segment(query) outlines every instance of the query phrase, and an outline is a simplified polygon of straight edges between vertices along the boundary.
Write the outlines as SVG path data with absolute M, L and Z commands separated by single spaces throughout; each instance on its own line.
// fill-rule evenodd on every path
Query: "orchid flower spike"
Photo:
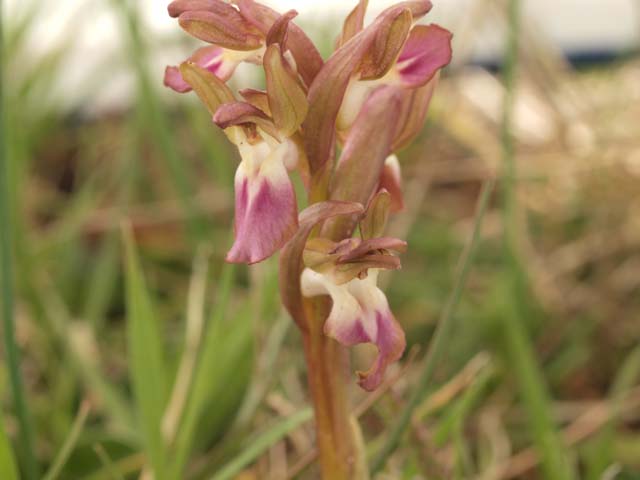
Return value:
M 305 334 L 327 335 L 346 346 L 369 342 L 378 348 L 378 356 L 369 370 L 358 373 L 360 386 L 371 391 L 380 384 L 387 366 L 400 358 L 406 346 L 405 336 L 377 282 L 379 271 L 400 269 L 398 254 L 405 250 L 406 242 L 384 235 L 388 216 L 403 208 L 400 164 L 394 153 L 413 139 L 422 127 L 440 70 L 451 61 L 451 33 L 436 25 L 417 25 L 417 21 L 431 10 L 430 0 L 407 0 L 386 9 L 368 26 L 363 25 L 368 1 L 361 0 L 346 19 L 334 52 L 325 63 L 307 35 L 294 23 L 295 10 L 282 15 L 252 0 L 173 0 L 168 11 L 188 33 L 206 43 L 178 66 L 166 67 L 164 83 L 177 92 L 195 92 L 220 128 L 237 148 L 241 159 L 235 175 L 235 242 L 225 258 L 230 262 L 257 263 L 280 251 L 280 289 L 284 305 Z M 244 89 L 237 98 L 226 83 L 242 61 L 262 66 L 266 81 L 266 90 Z M 309 206 L 299 214 L 290 174 L 295 169 L 305 185 Z M 328 296 L 333 304 L 326 319 L 307 308 L 312 297 Z

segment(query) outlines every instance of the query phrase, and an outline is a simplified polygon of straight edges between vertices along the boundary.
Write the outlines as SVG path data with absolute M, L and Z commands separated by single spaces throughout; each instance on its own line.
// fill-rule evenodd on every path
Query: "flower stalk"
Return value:
M 405 241 L 383 236 L 389 216 L 402 208 L 401 169 L 395 152 L 409 143 L 421 130 L 440 71 L 451 59 L 451 33 L 436 25 L 416 25 L 431 8 L 430 0 L 404 1 L 383 11 L 368 27 L 363 24 L 368 1 L 360 0 L 345 21 L 334 52 L 325 63 L 309 38 L 293 21 L 297 13 L 293 10 L 282 15 L 252 0 L 176 0 L 169 5 L 169 12 L 189 34 L 212 45 L 202 47 L 178 66 L 167 67 L 164 84 L 180 93 L 195 92 L 210 112 L 214 121 L 237 147 L 241 158 L 235 177 L 235 242 L 225 258 L 233 263 L 257 263 L 280 251 L 280 287 L 282 302 L 302 332 L 311 397 L 314 405 L 322 475 L 324 479 L 368 479 L 362 435 L 351 412 L 349 393 L 353 383 L 348 348 L 362 342 L 376 345 L 378 352 L 369 370 L 356 372 L 359 386 L 370 392 L 382 383 L 387 366 L 401 358 L 406 344 L 403 330 L 393 315 L 384 293 L 376 286 L 379 271 L 400 269 L 399 254 L 406 250 Z M 239 91 L 240 99 L 225 84 L 242 61 L 263 67 L 267 90 L 249 88 Z M 308 208 L 300 212 L 289 173 L 296 171 L 305 183 Z
M 317 439 L 320 461 L 324 478 L 343 480 L 369 477 L 362 475 L 356 476 L 357 467 L 365 463 L 364 452 L 359 447 L 354 430 L 349 399 L 349 353 L 347 348 L 323 334 L 322 325 L 329 309 L 328 302 L 323 298 L 304 301 L 307 316 L 310 320 L 309 330 L 303 334 L 304 349 L 308 368 L 308 382 L 313 401 L 317 433 Z

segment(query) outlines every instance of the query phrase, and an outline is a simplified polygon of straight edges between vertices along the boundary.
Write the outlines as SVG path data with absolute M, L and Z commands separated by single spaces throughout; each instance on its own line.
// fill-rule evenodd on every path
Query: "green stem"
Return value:
M 20 428 L 20 436 L 21 450 L 24 461 L 25 474 L 27 479 L 37 479 L 39 475 L 38 466 L 35 454 L 32 423 L 26 400 L 26 396 L 20 369 L 20 356 L 16 342 L 14 305 L 13 276 L 11 202 L 9 187 L 9 169 L 4 124 L 5 117 L 4 104 L 4 51 L 2 23 L 2 4 L 0 0 L 0 259 L 2 265 L 0 269 L 0 279 L 2 286 L 2 301 L 3 335 L 7 366 L 9 373 L 14 406 Z
M 512 310 L 500 316 L 507 357 L 519 384 L 522 400 L 527 411 L 534 442 L 541 457 L 545 478 L 561 480 L 573 479 L 573 475 L 564 453 L 564 447 L 552 418 L 550 402 L 543 374 L 536 363 L 535 352 L 528 338 L 522 319 L 527 316 L 527 306 L 529 302 L 529 291 L 528 280 L 519 249 L 519 211 L 516 180 L 517 172 L 515 156 L 515 145 L 512 130 L 516 91 L 517 70 L 519 53 L 520 0 L 508 0 L 508 15 L 509 33 L 503 73 L 505 90 L 503 116 L 501 134 L 504 175 L 503 192 L 503 213 L 505 254 L 510 281 Z
M 88 401 L 84 401 L 81 405 L 78 413 L 69 433 L 60 450 L 49 469 L 42 480 L 55 480 L 59 478 L 61 472 L 78 442 L 80 435 L 81 434 L 90 411 L 90 405 Z
M 372 474 L 376 473 L 382 469 L 387 459 L 395 450 L 399 444 L 403 434 L 409 426 L 413 413 L 430 389 L 430 384 L 436 367 L 445 353 L 454 330 L 455 322 L 454 314 L 465 286 L 474 258 L 477 244 L 479 240 L 482 224 L 496 180 L 492 179 L 486 182 L 480 195 L 474 222 L 473 233 L 460 258 L 455 283 L 441 316 L 428 352 L 421 367 L 421 373 L 417 384 L 406 405 L 400 415 L 396 424 L 388 435 L 387 440 L 376 457 L 371 468 Z

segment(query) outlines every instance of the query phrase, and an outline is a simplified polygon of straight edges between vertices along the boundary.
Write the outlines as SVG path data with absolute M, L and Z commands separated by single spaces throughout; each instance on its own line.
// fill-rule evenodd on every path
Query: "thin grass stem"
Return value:
M 404 433 L 409 425 L 414 412 L 430 389 L 430 384 L 434 371 L 444 354 L 454 331 L 455 319 L 454 315 L 466 283 L 467 278 L 472 266 L 485 214 L 488 207 L 490 198 L 495 186 L 495 179 L 490 179 L 484 185 L 478 201 L 472 234 L 459 260 L 457 273 L 454 285 L 441 316 L 435 333 L 427 354 L 420 369 L 421 373 L 416 386 L 398 420 L 389 434 L 385 443 L 375 458 L 371 468 L 372 475 L 382 469 L 387 459 L 397 448 Z
M 566 480 L 574 478 L 564 452 L 564 446 L 553 421 L 549 396 L 543 374 L 537 364 L 535 354 L 522 321 L 531 313 L 528 307 L 530 302 L 528 280 L 519 249 L 520 222 L 516 179 L 517 169 L 515 154 L 515 143 L 512 131 L 516 97 L 517 72 L 519 60 L 520 14 L 520 0 L 507 0 L 508 38 L 503 70 L 503 79 L 505 88 L 501 134 L 501 139 L 504 175 L 502 187 L 503 201 L 503 231 L 507 271 L 510 277 L 510 309 L 500 316 L 502 333 L 506 349 L 506 354 L 519 386 L 523 403 L 527 412 L 534 443 L 541 457 L 545 477 L 554 480 Z
M 102 445 L 97 444 L 93 446 L 94 453 L 95 452 L 103 466 L 105 470 L 109 475 L 111 477 L 110 480 L 126 480 L 122 474 L 114 464 L 112 460 Z
M 4 51 L 2 23 L 2 1 L 0 0 L 0 259 L 1 265 L 0 269 L 1 295 L 4 345 L 14 407 L 20 428 L 20 441 L 25 477 L 30 480 L 36 480 L 39 476 L 38 466 L 34 448 L 34 436 L 30 413 L 27 405 L 25 389 L 20 369 L 20 354 L 17 345 L 15 327 L 13 262 L 12 253 L 12 222 L 11 201 L 8 158 L 4 119 L 5 119 L 4 103 Z
M 61 472 L 69 457 L 77 443 L 87 419 L 90 411 L 90 404 L 88 401 L 84 401 L 81 405 L 75 420 L 68 435 L 63 444 L 60 450 L 49 469 L 43 478 L 43 480 L 54 480 L 59 478 Z

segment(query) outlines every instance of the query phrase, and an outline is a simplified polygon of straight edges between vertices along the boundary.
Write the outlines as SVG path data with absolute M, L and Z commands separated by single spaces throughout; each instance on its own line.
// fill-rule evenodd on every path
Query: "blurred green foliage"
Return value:
M 16 338 L 22 361 L 20 371 L 35 432 L 34 453 L 39 467 L 53 479 L 132 479 L 152 470 L 158 479 L 200 478 L 283 478 L 283 463 L 302 478 L 314 478 L 312 434 L 300 338 L 278 303 L 277 258 L 251 268 L 223 264 L 231 230 L 234 154 L 199 105 L 187 96 L 169 106 L 149 68 L 151 41 L 134 3 L 120 0 L 108 3 L 121 30 L 123 49 L 117 63 L 129 69 L 136 81 L 136 96 L 128 109 L 95 117 L 68 111 L 50 91 L 51 83 L 65 76 L 65 58 L 73 41 L 73 24 L 68 39 L 29 62 L 29 41 L 39 14 L 36 0 L 26 3 L 17 16 L 4 20 L 3 56 L 5 191 L 12 209 L 0 224 L 12 236 Z M 516 153 L 532 160 L 515 173 L 516 230 L 519 253 L 505 256 L 501 216 L 502 190 L 493 195 L 461 301 L 451 317 L 455 325 L 409 426 L 400 430 L 399 447 L 384 466 L 389 478 L 553 478 L 538 465 L 541 457 L 565 453 L 577 478 L 640 478 L 639 384 L 640 245 L 636 222 L 640 179 L 620 166 L 638 150 L 638 139 L 624 119 L 612 131 L 598 119 L 637 114 L 640 109 L 606 90 L 639 70 L 633 57 L 614 70 L 568 73 L 560 80 L 546 77 L 542 85 L 560 96 L 564 83 L 606 97 L 584 116 L 597 126 L 597 151 L 582 157 L 559 140 L 540 147 L 515 143 Z M 406 234 L 410 247 L 402 272 L 386 278 L 392 307 L 422 359 L 457 279 L 455 266 L 467 241 L 479 189 L 487 174 L 460 179 L 454 175 L 487 161 L 486 146 L 500 145 L 498 128 L 476 112 L 459 106 L 465 99 L 455 80 L 466 73 L 458 71 L 443 81 L 430 123 L 414 147 L 402 153 L 409 207 L 392 226 L 397 234 Z M 417 385 L 423 365 L 408 354 L 402 374 L 376 402 L 359 412 L 372 459 L 378 455 Z M 11 365 L 4 361 L 0 370 L 0 479 L 15 479 L 13 457 L 24 479 L 30 476 L 29 446 L 19 441 L 20 415 L 9 380 Z M 574 157 L 593 170 L 554 174 Z M 536 59 L 525 57 L 522 78 L 537 78 Z M 321 51 L 330 52 L 332 34 L 322 32 Z M 486 363 L 464 376 L 481 351 Z M 354 403 L 366 406 L 367 397 L 355 391 Z M 445 163 L 447 177 L 438 179 L 437 166 Z M 84 93 L 100 88 L 104 73 Z M 358 350 L 353 358 L 357 364 L 368 353 Z M 525 178 L 535 166 L 536 180 Z M 600 158 L 616 160 L 602 166 Z

